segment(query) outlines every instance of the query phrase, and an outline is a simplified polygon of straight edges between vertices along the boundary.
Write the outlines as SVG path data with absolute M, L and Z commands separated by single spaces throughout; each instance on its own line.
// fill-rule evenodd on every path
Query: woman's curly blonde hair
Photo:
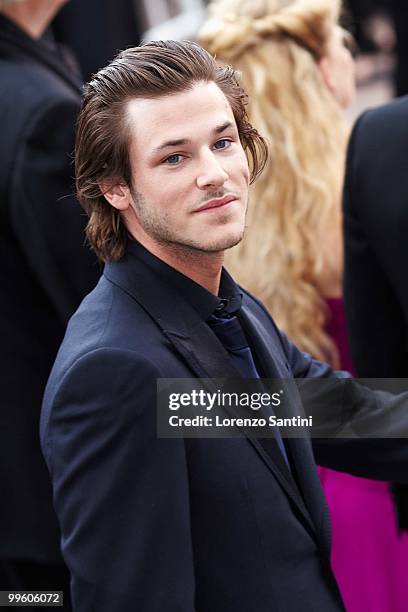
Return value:
M 270 155 L 264 172 L 253 186 L 247 220 L 248 229 L 244 241 L 227 254 L 227 266 L 240 283 L 262 299 L 280 326 L 299 347 L 316 357 L 338 365 L 338 351 L 325 330 L 327 318 L 325 302 L 319 290 L 319 278 L 324 266 L 331 266 L 322 248 L 336 215 L 338 220 L 338 203 L 341 191 L 347 133 L 340 106 L 321 78 L 317 62 L 325 53 L 332 28 L 339 18 L 340 0 L 215 0 L 209 6 L 209 18 L 199 34 L 199 42 L 221 62 L 230 63 L 240 71 L 242 83 L 249 96 L 248 115 L 251 122 L 268 142 Z

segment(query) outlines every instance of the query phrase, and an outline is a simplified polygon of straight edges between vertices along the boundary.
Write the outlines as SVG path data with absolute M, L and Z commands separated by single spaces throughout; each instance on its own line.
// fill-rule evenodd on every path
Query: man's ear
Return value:
M 112 180 L 105 179 L 101 181 L 100 180 L 99 185 L 100 189 L 106 200 L 115 208 L 122 211 L 127 210 L 130 205 L 131 201 L 131 197 L 129 188 L 125 184 L 117 182 L 113 182 Z

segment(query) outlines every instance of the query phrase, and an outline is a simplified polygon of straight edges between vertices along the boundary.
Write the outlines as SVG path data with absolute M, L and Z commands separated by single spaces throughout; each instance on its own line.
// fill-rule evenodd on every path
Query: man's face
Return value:
M 216 84 L 199 82 L 191 90 L 154 99 L 135 99 L 128 104 L 128 112 L 131 134 L 130 154 L 134 189 L 131 193 L 131 206 L 126 210 L 124 215 L 127 226 L 132 235 L 154 253 L 158 245 L 163 249 L 186 248 L 191 251 L 220 252 L 238 243 L 243 237 L 248 195 L 249 172 L 246 157 L 240 142 L 237 128 L 231 108 L 226 98 Z

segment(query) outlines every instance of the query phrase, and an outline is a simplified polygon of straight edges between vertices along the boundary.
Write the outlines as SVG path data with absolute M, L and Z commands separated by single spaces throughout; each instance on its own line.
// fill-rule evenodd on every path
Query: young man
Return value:
M 156 383 L 159 378 L 334 377 L 330 368 L 301 353 L 282 336 L 261 304 L 237 286 L 222 268 L 223 252 L 243 239 L 249 179 L 260 172 L 267 156 L 264 141 L 246 120 L 244 96 L 230 67 L 219 68 L 207 53 L 194 43 L 152 42 L 123 52 L 87 85 L 77 133 L 76 162 L 78 194 L 89 215 L 88 237 L 95 251 L 106 263 L 103 278 L 72 318 L 49 382 L 43 406 L 41 434 L 44 453 L 53 479 L 56 510 L 61 524 L 63 553 L 72 575 L 74 611 L 213 612 L 264 612 L 273 610 L 332 611 L 344 609 L 329 564 L 329 527 L 327 513 L 308 439 L 253 439 L 163 439 L 156 434 Z M 386 448 L 380 461 L 369 444 L 361 458 L 353 441 L 316 444 L 315 450 L 321 463 L 379 477 L 406 471 L 408 444 Z M 372 408 L 371 395 L 351 394 L 348 412 L 357 418 Z

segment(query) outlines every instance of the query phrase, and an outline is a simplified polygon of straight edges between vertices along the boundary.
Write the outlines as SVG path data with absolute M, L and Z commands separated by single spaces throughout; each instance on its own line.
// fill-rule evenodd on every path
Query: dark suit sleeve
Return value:
M 387 249 L 381 235 L 381 222 L 377 229 L 374 248 L 373 241 L 367 233 L 367 220 L 361 219 L 361 210 L 366 210 L 370 216 L 370 224 L 374 223 L 375 216 L 383 217 L 387 215 L 387 202 L 383 195 L 385 191 L 374 193 L 368 184 L 373 181 L 376 185 L 381 179 L 377 176 L 372 176 L 372 166 L 370 160 L 374 154 L 377 158 L 381 153 L 381 136 L 372 138 L 371 134 L 377 134 L 377 122 L 383 119 L 369 112 L 361 116 L 354 128 L 348 148 L 346 176 L 344 192 L 344 228 L 345 250 L 344 294 L 352 360 L 358 376 L 385 377 L 405 376 L 408 366 L 408 356 L 405 346 L 405 323 L 403 313 L 394 289 L 377 255 L 376 250 Z M 397 268 L 401 263 L 396 258 L 394 264 Z M 383 175 L 382 181 L 390 180 L 388 176 Z M 374 211 L 380 206 L 379 216 Z
M 73 179 L 72 154 L 74 143 L 74 127 L 79 107 L 72 99 L 52 103 L 33 112 L 22 134 L 11 178 L 10 193 L 10 216 L 15 235 L 28 264 L 54 306 L 64 324 L 85 294 L 93 288 L 99 276 L 100 270 L 95 258 L 84 244 L 85 238 L 84 231 L 86 220 L 84 213 L 73 195 Z
M 194 580 L 190 528 L 189 487 L 183 440 L 158 439 L 156 431 L 156 379 L 159 374 L 153 366 L 130 351 L 114 349 L 101 349 L 84 356 L 69 370 L 50 405 L 46 399 L 43 417 L 47 423 L 42 434 L 43 449 L 53 480 L 55 507 L 61 526 L 63 555 L 72 575 L 73 609 L 77 612 L 194 612 Z M 47 404 L 52 406 L 51 418 L 47 420 Z
M 330 437 L 313 437 L 312 442 L 316 462 L 321 465 L 363 477 L 384 480 L 393 480 L 403 483 L 408 482 L 408 391 L 397 395 L 384 391 L 371 389 L 351 378 L 348 373 L 332 370 L 328 365 L 315 360 L 309 355 L 299 350 L 281 333 L 282 342 L 292 374 L 298 381 L 298 386 L 307 414 L 313 413 L 313 424 L 323 424 L 320 430 Z M 368 437 L 373 430 L 379 432 L 385 438 L 378 438 L 379 434 Z M 319 429 L 314 427 L 313 432 L 315 436 L 319 434 Z

